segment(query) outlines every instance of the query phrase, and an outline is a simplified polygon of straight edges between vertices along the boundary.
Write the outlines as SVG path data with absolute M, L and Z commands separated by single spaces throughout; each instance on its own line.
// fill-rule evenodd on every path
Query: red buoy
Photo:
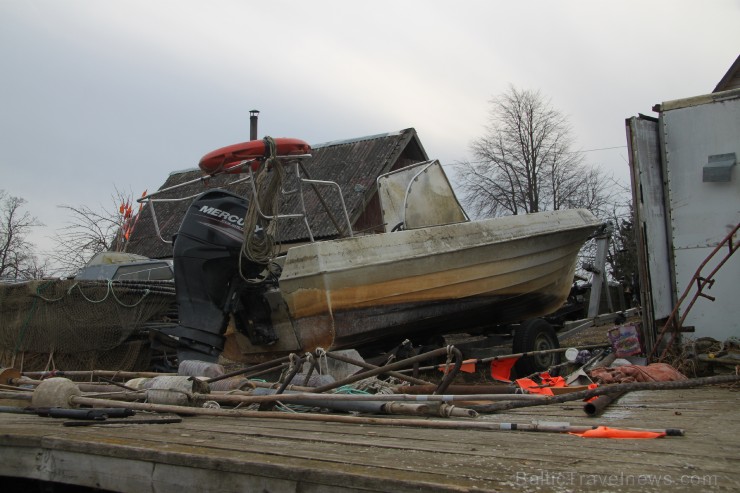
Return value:
M 199 166 L 202 171 L 208 174 L 213 174 L 218 172 L 233 173 L 238 173 L 242 170 L 237 166 L 239 162 L 251 159 L 257 159 L 252 165 L 253 172 L 259 168 L 260 160 L 269 157 L 269 147 L 264 140 L 256 140 L 227 146 L 213 151 L 200 158 Z M 308 154 L 311 146 L 303 140 L 291 138 L 274 138 L 277 156 L 284 156 Z

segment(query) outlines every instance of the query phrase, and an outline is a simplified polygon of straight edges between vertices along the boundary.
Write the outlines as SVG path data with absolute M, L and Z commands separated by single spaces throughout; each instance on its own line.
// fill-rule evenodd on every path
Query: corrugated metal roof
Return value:
M 312 157 L 304 161 L 305 168 L 311 178 L 337 182 L 341 188 L 353 227 L 360 217 L 379 217 L 379 213 L 367 214 L 369 208 L 378 207 L 378 201 L 373 199 L 376 194 L 376 176 L 413 163 L 428 160 L 427 155 L 413 127 L 399 131 L 347 140 L 329 142 L 312 146 Z M 172 247 L 161 241 L 157 235 L 149 206 L 145 207 L 130 240 L 127 251 L 153 258 L 171 257 Z M 344 231 L 339 234 L 324 206 L 310 186 L 304 185 L 304 196 L 310 224 L 315 238 L 328 238 L 342 236 Z M 191 200 L 175 202 L 158 202 L 155 207 L 160 230 L 164 239 L 170 239 L 178 230 Z M 170 198 L 195 195 L 212 188 L 224 188 L 242 196 L 248 195 L 250 185 L 246 183 L 226 186 L 236 178 L 232 176 L 216 176 L 205 182 L 198 182 L 164 194 L 161 198 Z M 309 238 L 305 226 L 300 219 L 281 220 L 278 232 L 279 241 L 287 243 L 305 241 Z M 335 190 L 322 187 L 323 196 L 326 204 L 340 225 L 344 226 L 340 198 Z M 200 169 L 172 173 L 162 186 L 161 190 L 202 177 Z M 300 212 L 300 203 L 297 195 L 291 195 L 281 203 L 280 213 Z M 296 184 L 288 182 L 283 189 L 290 189 Z

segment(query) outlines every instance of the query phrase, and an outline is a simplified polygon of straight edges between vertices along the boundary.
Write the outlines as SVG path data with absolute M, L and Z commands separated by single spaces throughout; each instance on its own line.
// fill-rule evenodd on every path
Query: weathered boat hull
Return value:
M 301 349 L 354 347 L 381 339 L 390 340 L 466 331 L 484 325 L 505 324 L 551 313 L 560 307 L 567 298 L 573 279 L 577 255 L 584 242 L 601 223 L 586 210 L 566 210 L 461 223 L 309 244 L 289 249 L 280 280 L 280 289 L 290 317 L 297 342 Z M 247 351 L 255 357 L 261 350 L 255 347 Z M 275 347 L 269 353 L 275 357 Z

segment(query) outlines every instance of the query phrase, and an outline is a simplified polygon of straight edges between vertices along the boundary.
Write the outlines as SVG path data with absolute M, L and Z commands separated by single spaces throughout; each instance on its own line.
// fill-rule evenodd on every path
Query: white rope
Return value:
M 329 374 L 328 361 L 327 352 L 324 348 L 318 347 L 315 351 L 318 356 L 319 360 L 319 374 Z M 324 366 L 324 370 L 322 373 L 322 361 Z
M 104 302 L 112 294 L 116 302 L 120 305 L 126 308 L 133 308 L 141 304 L 144 300 L 151 292 L 151 290 L 147 288 L 144 290 L 143 294 L 139 300 L 132 304 L 127 304 L 119 299 L 115 292 L 112 280 L 107 280 L 106 287 L 107 285 L 106 293 L 104 297 L 98 300 L 94 300 L 86 296 L 79 283 L 79 282 L 74 283 L 67 291 L 67 295 L 71 295 L 72 291 L 76 288 L 84 299 L 90 303 L 97 304 Z M 59 301 L 61 298 L 54 300 L 47 299 L 42 297 L 45 301 Z

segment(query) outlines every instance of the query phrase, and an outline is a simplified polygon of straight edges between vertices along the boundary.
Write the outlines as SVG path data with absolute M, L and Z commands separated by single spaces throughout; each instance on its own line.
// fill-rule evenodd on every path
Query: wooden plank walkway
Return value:
M 185 417 L 180 424 L 63 427 L 63 420 L 30 415 L 0 414 L 0 474 L 118 491 L 159 493 L 255 491 L 259 492 L 474 491 L 699 491 L 740 491 L 740 395 L 736 390 L 718 387 L 687 390 L 637 392 L 625 395 L 599 418 L 586 418 L 579 403 L 535 407 L 482 416 L 478 420 L 525 423 L 534 420 L 649 428 L 684 428 L 687 436 L 648 440 L 586 439 L 565 434 L 515 431 L 441 430 L 381 425 L 358 425 L 257 418 Z

